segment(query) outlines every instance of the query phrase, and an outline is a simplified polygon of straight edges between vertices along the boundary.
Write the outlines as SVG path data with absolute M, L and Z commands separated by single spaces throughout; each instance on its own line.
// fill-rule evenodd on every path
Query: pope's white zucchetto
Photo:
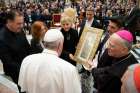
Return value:
M 57 29 L 49 29 L 45 34 L 43 41 L 46 42 L 54 42 L 58 40 L 60 40 L 64 38 L 61 31 Z

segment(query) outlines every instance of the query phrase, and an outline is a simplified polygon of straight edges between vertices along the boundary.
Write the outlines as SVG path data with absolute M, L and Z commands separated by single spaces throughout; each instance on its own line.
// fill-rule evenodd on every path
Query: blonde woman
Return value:
M 65 8 L 64 11 L 61 16 L 64 17 L 68 16 L 69 17 L 71 18 L 72 22 L 72 28 L 77 28 L 76 21 L 77 23 L 77 13 L 75 9 L 73 8 Z
M 61 59 L 62 58 L 69 62 L 75 66 L 76 66 L 76 62 L 75 62 L 70 59 L 70 55 L 74 55 L 76 48 L 76 47 L 78 40 L 78 34 L 77 30 L 76 30 L 72 28 L 72 24 L 73 22 L 71 18 L 67 16 L 63 17 L 61 19 L 61 28 L 62 26 L 61 31 L 64 37 L 63 51 L 61 55 Z

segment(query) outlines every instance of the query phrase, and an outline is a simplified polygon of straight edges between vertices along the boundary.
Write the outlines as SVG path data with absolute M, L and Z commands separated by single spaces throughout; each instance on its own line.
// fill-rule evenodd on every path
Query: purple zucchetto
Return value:
M 129 42 L 129 43 L 133 42 L 133 35 L 131 34 L 132 33 L 127 30 L 121 30 L 115 33 L 116 34 L 122 38 L 123 39 Z

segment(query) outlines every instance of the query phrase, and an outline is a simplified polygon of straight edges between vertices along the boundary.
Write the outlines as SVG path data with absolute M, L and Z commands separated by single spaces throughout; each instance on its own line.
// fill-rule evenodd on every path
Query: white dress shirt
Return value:
M 18 84 L 20 85 L 21 89 L 22 92 L 26 91 L 28 93 L 81 93 L 81 89 L 80 78 L 77 71 L 76 67 L 75 67 L 69 63 L 59 58 L 57 52 L 51 50 L 45 49 L 44 50 L 42 53 L 36 54 L 31 55 L 25 58 L 22 63 L 20 71 L 19 80 Z
M 87 20 L 86 19 L 86 24 L 84 24 L 88 27 L 91 27 L 92 24 L 94 19 L 90 20 L 91 21 Z

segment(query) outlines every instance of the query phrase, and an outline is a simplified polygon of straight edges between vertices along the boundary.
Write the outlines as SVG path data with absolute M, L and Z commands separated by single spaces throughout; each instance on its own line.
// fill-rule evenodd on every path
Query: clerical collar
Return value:
M 55 51 L 47 49 L 44 49 L 42 53 L 50 54 L 58 56 L 58 53 Z
M 129 54 L 119 58 L 115 58 L 116 63 L 117 62 L 119 62 L 123 61 L 131 56 L 131 53 L 129 53 Z

